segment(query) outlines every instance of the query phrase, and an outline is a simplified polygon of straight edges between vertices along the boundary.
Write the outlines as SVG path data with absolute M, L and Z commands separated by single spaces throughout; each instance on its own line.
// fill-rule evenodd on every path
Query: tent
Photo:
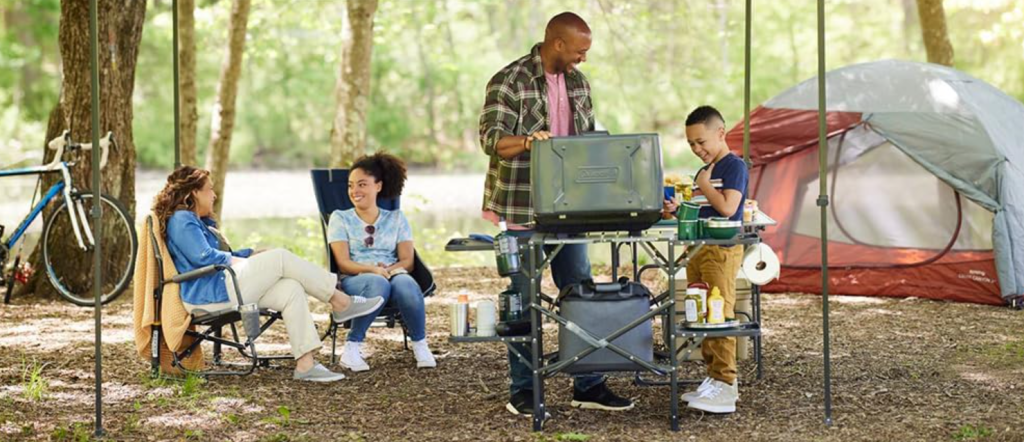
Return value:
M 832 201 L 827 210 L 830 291 L 841 295 L 908 296 L 988 304 L 1005 304 L 1024 292 L 1024 105 L 989 84 L 954 69 L 932 64 L 895 60 L 887 60 L 846 66 L 825 74 L 828 145 L 827 174 Z M 764 240 L 777 251 L 783 266 L 781 278 L 764 290 L 821 293 L 820 229 L 816 202 L 818 186 L 818 94 L 816 78 L 805 81 L 767 101 L 750 114 L 751 198 L 758 200 L 760 209 L 780 222 L 778 227 L 768 231 Z M 727 140 L 735 153 L 742 153 L 743 123 L 730 130 Z

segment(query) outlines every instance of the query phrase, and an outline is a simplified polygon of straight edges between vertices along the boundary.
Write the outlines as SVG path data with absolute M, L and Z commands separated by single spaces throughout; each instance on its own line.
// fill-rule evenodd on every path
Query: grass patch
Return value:
M 1005 368 L 1010 369 L 1017 368 L 1024 365 L 1024 339 L 1021 339 L 1003 343 L 992 343 L 984 344 L 971 352 L 980 356 L 980 360 L 990 367 L 997 368 Z
M 956 441 L 972 441 L 987 438 L 993 434 L 993 429 L 980 425 L 976 426 L 974 425 L 963 425 L 952 435 L 952 439 Z
M 187 399 L 196 399 L 202 392 L 201 386 L 206 382 L 204 378 L 200 376 L 192 374 L 188 374 L 184 380 L 180 385 L 178 389 L 178 396 Z
M 127 415 L 123 430 L 126 433 L 131 433 L 137 430 L 139 426 L 139 419 L 138 413 L 142 407 L 140 401 L 133 401 L 132 412 Z
M 48 380 L 43 377 L 42 373 L 47 364 L 40 364 L 34 360 L 30 363 L 23 359 L 22 379 L 23 395 L 28 401 L 42 401 L 47 393 L 49 386 Z
M 65 427 L 57 427 L 51 434 L 51 441 L 58 442 L 87 442 L 92 440 L 92 427 L 91 423 L 81 422 L 75 422 Z
M 582 433 L 571 432 L 569 433 L 557 433 L 551 436 L 541 435 L 537 435 L 537 442 L 584 442 L 590 439 L 592 436 Z
M 283 428 L 286 428 L 291 425 L 292 422 L 290 417 L 291 415 L 291 411 L 289 407 L 282 405 L 277 408 L 278 416 L 270 417 L 263 420 L 269 423 L 278 425 Z

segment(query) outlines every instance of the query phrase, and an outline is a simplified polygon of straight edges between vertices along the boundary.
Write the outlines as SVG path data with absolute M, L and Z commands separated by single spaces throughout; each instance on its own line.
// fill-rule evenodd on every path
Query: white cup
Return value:
M 494 302 L 489 300 L 478 301 L 476 308 L 476 320 L 477 336 L 496 336 L 495 326 L 496 328 L 496 307 Z

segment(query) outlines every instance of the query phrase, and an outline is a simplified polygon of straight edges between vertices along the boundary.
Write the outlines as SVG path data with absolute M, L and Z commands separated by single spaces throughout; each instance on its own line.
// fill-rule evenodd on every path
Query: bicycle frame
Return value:
M 69 206 L 69 214 L 72 227 L 79 246 L 82 250 L 88 250 L 94 243 L 91 230 L 88 224 L 86 213 L 81 201 L 76 201 L 71 198 L 73 190 L 72 179 L 66 162 L 57 162 L 47 165 L 7 170 L 0 170 L 0 178 L 13 176 L 32 175 L 42 175 L 52 173 L 61 173 L 62 179 L 54 184 L 20 224 L 4 245 L 10 250 L 23 235 L 29 226 L 41 213 L 43 209 L 55 198 L 58 193 L 62 193 Z M 82 233 L 83 229 L 88 241 L 88 246 L 83 242 Z M 80 220 L 84 225 L 84 229 L 78 225 Z

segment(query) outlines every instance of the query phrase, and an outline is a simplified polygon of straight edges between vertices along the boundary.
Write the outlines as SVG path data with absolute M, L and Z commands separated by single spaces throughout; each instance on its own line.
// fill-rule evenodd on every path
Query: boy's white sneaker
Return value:
M 702 392 L 707 389 L 713 379 L 709 377 L 706 377 L 697 388 L 696 390 L 685 393 L 680 397 L 681 400 L 687 403 L 699 397 Z
M 339 360 L 339 364 L 348 369 L 354 372 L 368 371 L 370 368 L 363 358 L 361 352 L 362 343 L 352 342 L 347 342 L 343 348 L 343 352 Z
M 734 413 L 738 396 L 738 389 L 735 383 L 731 385 L 717 380 L 712 380 L 708 386 L 697 398 L 693 399 L 689 402 L 688 407 L 711 413 Z
M 412 341 L 412 350 L 417 363 L 417 367 L 422 368 L 436 368 L 436 361 L 427 344 L 426 339 L 419 341 Z

